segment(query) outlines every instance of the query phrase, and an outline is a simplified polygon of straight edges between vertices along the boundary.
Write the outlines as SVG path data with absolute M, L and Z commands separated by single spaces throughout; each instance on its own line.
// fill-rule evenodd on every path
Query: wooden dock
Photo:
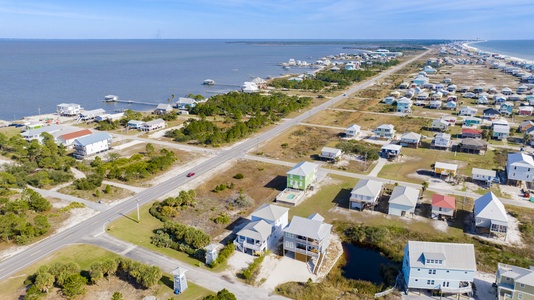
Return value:
M 152 103 L 139 101 L 129 100 L 121 100 L 107 101 L 103 100 L 103 102 L 108 103 L 117 103 L 132 104 L 149 105 L 153 106 L 157 106 L 159 104 L 157 103 Z

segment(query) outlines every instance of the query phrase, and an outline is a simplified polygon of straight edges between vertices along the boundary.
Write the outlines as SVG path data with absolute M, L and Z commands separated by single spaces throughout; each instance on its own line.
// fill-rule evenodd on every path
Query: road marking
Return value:
M 40 252 L 42 251 L 40 250 L 38 250 L 33 253 L 28 256 L 33 256 L 39 253 Z

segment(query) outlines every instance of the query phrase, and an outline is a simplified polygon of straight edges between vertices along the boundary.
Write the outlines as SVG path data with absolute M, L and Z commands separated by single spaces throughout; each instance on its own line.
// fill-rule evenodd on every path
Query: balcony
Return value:
M 310 239 L 302 236 L 296 236 L 295 238 L 296 242 L 299 242 L 304 243 L 308 245 L 313 245 L 318 246 L 319 244 L 319 242 L 318 241 L 314 239 Z

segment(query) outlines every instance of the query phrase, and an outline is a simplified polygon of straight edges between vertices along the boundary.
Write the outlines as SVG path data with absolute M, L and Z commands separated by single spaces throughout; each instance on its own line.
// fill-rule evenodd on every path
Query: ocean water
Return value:
M 136 110 L 151 110 L 152 106 L 130 104 L 102 103 L 104 96 L 110 94 L 118 95 L 121 99 L 156 103 L 166 103 L 173 93 L 176 99 L 189 93 L 202 94 L 207 97 L 219 92 L 225 92 L 238 89 L 242 83 L 255 77 L 279 76 L 284 73 L 303 73 L 312 69 L 294 68 L 286 70 L 277 65 L 291 58 L 313 62 L 323 56 L 340 53 L 357 53 L 357 50 L 347 50 L 343 47 L 352 46 L 351 42 L 230 42 L 223 40 L 0 40 L 0 120 L 16 120 L 26 116 L 54 112 L 57 104 L 65 102 L 81 104 L 85 109 L 105 108 L 109 113 L 119 108 L 130 108 Z M 222 85 L 209 86 L 201 85 L 205 79 L 212 79 Z
M 492 40 L 484 42 L 473 43 L 472 46 L 484 51 L 506 55 L 508 56 L 517 57 L 522 59 L 534 61 L 534 40 Z

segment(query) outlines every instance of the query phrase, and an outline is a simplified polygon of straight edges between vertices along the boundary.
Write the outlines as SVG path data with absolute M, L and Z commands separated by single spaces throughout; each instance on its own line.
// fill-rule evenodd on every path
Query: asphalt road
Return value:
M 424 53 L 385 71 L 367 81 L 357 84 L 343 94 L 311 109 L 292 119 L 287 120 L 267 131 L 257 135 L 227 150 L 220 151 L 218 155 L 204 162 L 193 168 L 189 169 L 158 185 L 140 192 L 131 198 L 104 211 L 93 217 L 70 228 L 45 239 L 18 253 L 0 262 L 0 280 L 4 280 L 16 272 L 35 263 L 67 245 L 81 242 L 83 238 L 94 237 L 103 231 L 106 224 L 135 210 L 137 201 L 142 205 L 159 198 L 184 184 L 193 178 L 186 177 L 187 173 L 205 174 L 214 168 L 230 160 L 241 157 L 249 150 L 266 141 L 280 134 L 289 128 L 298 124 L 313 115 L 346 98 L 351 94 L 371 86 L 377 81 L 389 75 L 431 51 L 429 50 Z M 254 294 L 254 288 L 250 287 L 250 292 Z

